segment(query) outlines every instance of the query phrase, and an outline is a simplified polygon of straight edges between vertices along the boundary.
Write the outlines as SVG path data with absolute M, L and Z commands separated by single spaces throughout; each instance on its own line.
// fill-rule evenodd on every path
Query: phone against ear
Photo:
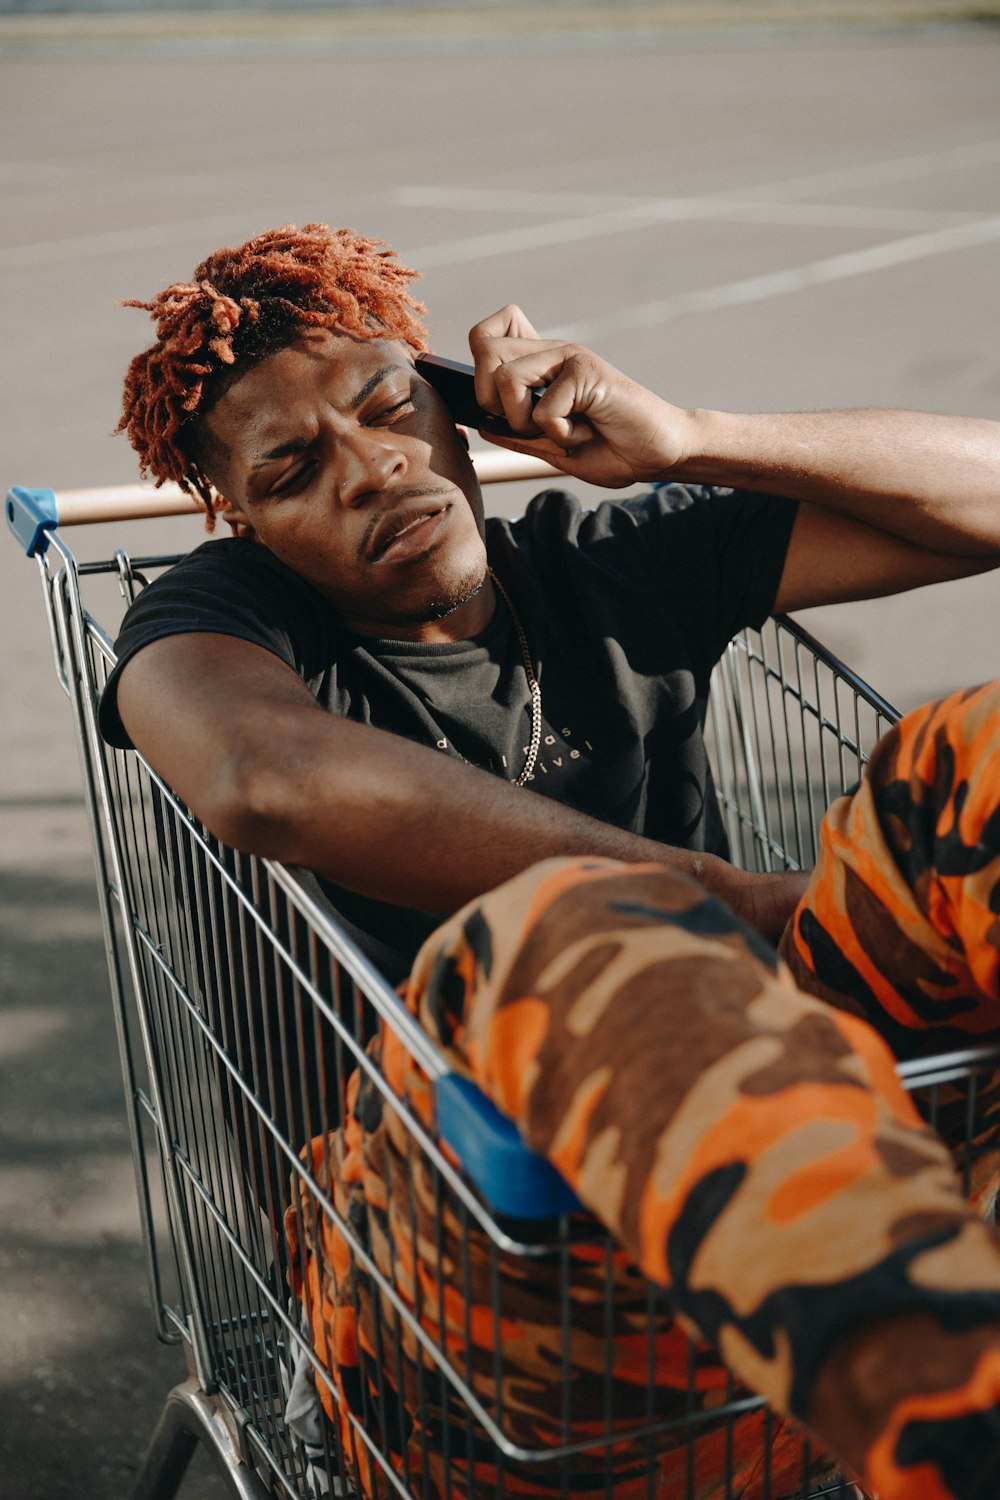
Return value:
M 457 423 L 495 435 L 508 437 L 523 436 L 515 433 L 506 420 L 486 411 L 478 405 L 475 394 L 473 366 L 428 353 L 420 353 L 415 358 L 415 369 L 440 395 Z

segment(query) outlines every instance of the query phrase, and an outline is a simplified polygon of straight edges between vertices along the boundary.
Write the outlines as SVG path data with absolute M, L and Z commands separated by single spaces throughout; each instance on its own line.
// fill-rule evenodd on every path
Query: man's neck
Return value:
M 492 620 L 497 604 L 497 590 L 488 572 L 482 585 L 458 605 L 441 616 L 417 621 L 358 622 L 345 617 L 344 623 L 355 634 L 376 639 L 431 645 L 451 644 L 474 637 L 482 633 Z

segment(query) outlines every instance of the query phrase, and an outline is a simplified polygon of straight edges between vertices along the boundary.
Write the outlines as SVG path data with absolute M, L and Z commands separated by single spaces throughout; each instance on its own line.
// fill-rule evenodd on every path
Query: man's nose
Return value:
M 360 431 L 341 441 L 339 449 L 338 499 L 347 507 L 361 505 L 370 495 L 377 495 L 402 478 L 406 471 L 407 461 L 404 453 L 389 431 Z

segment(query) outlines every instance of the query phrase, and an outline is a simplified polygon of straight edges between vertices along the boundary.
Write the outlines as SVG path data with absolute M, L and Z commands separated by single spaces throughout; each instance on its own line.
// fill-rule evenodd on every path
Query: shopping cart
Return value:
M 106 581 L 116 580 L 125 603 L 174 558 L 115 553 L 104 561 L 78 562 L 63 536 L 68 522 L 126 514 L 192 509 L 186 496 L 138 489 L 124 493 L 11 491 L 7 519 L 40 570 L 57 674 L 72 703 L 90 817 L 151 1294 L 160 1339 L 184 1344 L 190 1375 L 170 1393 L 133 1494 L 136 1500 L 170 1500 L 198 1443 L 205 1446 L 234 1497 L 413 1496 L 434 1500 L 493 1494 L 738 1499 L 743 1495 L 852 1497 L 856 1492 L 811 1447 L 722 1371 L 712 1353 L 681 1336 L 664 1295 L 629 1268 L 605 1233 L 582 1214 L 554 1169 L 519 1146 L 512 1128 L 453 1074 L 380 975 L 345 935 L 309 874 L 234 852 L 212 837 L 137 754 L 112 751 L 98 736 L 95 705 L 115 659 Z M 755 870 L 808 867 L 823 807 L 857 780 L 871 745 L 896 716 L 892 708 L 791 621 L 776 620 L 733 641 L 713 678 L 709 730 L 719 801 L 736 862 Z M 383 1216 L 361 1222 L 337 1180 L 345 1102 L 356 1091 L 389 1128 L 402 1169 L 388 1177 Z M 969 1144 L 979 1134 L 979 1079 L 999 1067 L 997 1053 L 982 1049 L 905 1068 L 928 1113 L 959 1112 Z M 325 1261 L 341 1275 L 350 1327 L 305 1326 L 293 1288 Z M 520 1352 L 530 1308 L 543 1305 L 559 1336 L 545 1347 L 546 1374 L 526 1403 Z M 395 1037 L 429 1082 L 427 1098 L 400 1097 L 377 1060 L 386 1036 Z M 665 1359 L 673 1372 L 668 1391 L 656 1381 Z

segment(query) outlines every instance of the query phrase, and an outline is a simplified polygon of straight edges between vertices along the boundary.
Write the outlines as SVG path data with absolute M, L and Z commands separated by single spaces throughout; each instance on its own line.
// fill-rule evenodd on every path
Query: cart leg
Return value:
M 266 1500 L 268 1490 L 243 1461 L 227 1424 L 195 1378 L 191 1376 L 170 1392 L 132 1492 L 130 1500 L 174 1500 L 196 1447 L 200 1443 L 205 1447 L 235 1500 Z

